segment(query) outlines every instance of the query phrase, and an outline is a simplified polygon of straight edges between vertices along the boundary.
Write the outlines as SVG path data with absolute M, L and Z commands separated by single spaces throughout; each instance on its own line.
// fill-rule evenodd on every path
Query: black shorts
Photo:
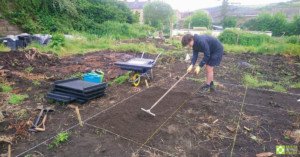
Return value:
M 223 48 L 220 48 L 220 49 L 211 54 L 210 58 L 207 63 L 207 65 L 212 66 L 219 66 L 222 60 L 223 52 Z

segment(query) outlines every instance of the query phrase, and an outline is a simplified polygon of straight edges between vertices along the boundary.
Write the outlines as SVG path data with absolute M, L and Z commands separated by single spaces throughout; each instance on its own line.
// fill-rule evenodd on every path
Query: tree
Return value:
M 257 24 L 257 30 L 260 31 L 271 31 L 271 28 L 270 28 L 272 24 L 272 15 L 269 13 L 264 11 L 262 12 L 258 15 L 257 22 L 258 26 Z
M 229 16 L 228 17 L 227 16 L 223 22 L 223 28 L 232 28 L 236 27 L 237 23 L 237 19 L 235 17 Z
M 229 9 L 229 4 L 228 0 L 223 0 L 221 9 L 221 13 L 222 21 L 224 21 L 228 15 Z
M 172 20 L 174 15 L 174 12 L 172 8 L 169 4 L 163 2 L 155 1 L 157 2 L 153 2 L 149 3 L 145 6 L 143 11 L 144 15 L 144 20 L 145 24 L 148 24 L 154 27 L 159 30 L 163 30 L 164 26 L 169 26 L 170 20 Z
M 201 10 L 200 10 L 198 11 L 197 11 L 192 15 L 191 20 L 191 28 L 196 27 L 206 27 L 208 28 L 210 26 L 211 22 L 210 18 L 208 14 Z
M 271 30 L 273 35 L 275 36 L 279 36 L 283 35 L 283 31 L 284 33 L 286 28 L 287 22 L 286 14 L 282 12 L 277 12 L 273 15 L 272 20 L 272 24 L 270 26 L 270 30 Z
M 190 28 L 188 27 L 190 26 L 192 17 L 190 16 L 184 19 L 184 26 L 182 27 L 186 28 Z

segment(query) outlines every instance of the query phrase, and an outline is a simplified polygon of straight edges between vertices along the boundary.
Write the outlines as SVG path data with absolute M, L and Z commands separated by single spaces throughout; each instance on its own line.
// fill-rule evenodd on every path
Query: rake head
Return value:
M 157 116 L 153 113 L 152 113 L 150 109 L 147 110 L 143 108 L 141 108 L 141 110 L 153 116 Z

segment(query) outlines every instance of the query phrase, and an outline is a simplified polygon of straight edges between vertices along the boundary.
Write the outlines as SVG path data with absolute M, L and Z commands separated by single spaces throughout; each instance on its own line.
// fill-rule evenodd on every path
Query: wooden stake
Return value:
M 83 127 L 83 124 L 81 119 L 81 115 L 80 115 L 78 106 L 76 106 L 75 109 L 79 122 L 80 126 Z
M 147 80 L 145 80 L 146 86 L 148 89 L 149 87 Z
M 9 144 L 8 147 L 8 157 L 11 157 L 11 144 Z

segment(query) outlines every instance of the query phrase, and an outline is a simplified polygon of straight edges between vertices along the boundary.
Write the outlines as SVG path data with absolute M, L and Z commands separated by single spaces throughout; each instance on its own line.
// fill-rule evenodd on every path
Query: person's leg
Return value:
M 211 84 L 214 79 L 213 77 L 214 75 L 213 71 L 214 67 L 212 66 L 206 65 L 207 78 L 206 83 L 207 85 L 211 85 Z

